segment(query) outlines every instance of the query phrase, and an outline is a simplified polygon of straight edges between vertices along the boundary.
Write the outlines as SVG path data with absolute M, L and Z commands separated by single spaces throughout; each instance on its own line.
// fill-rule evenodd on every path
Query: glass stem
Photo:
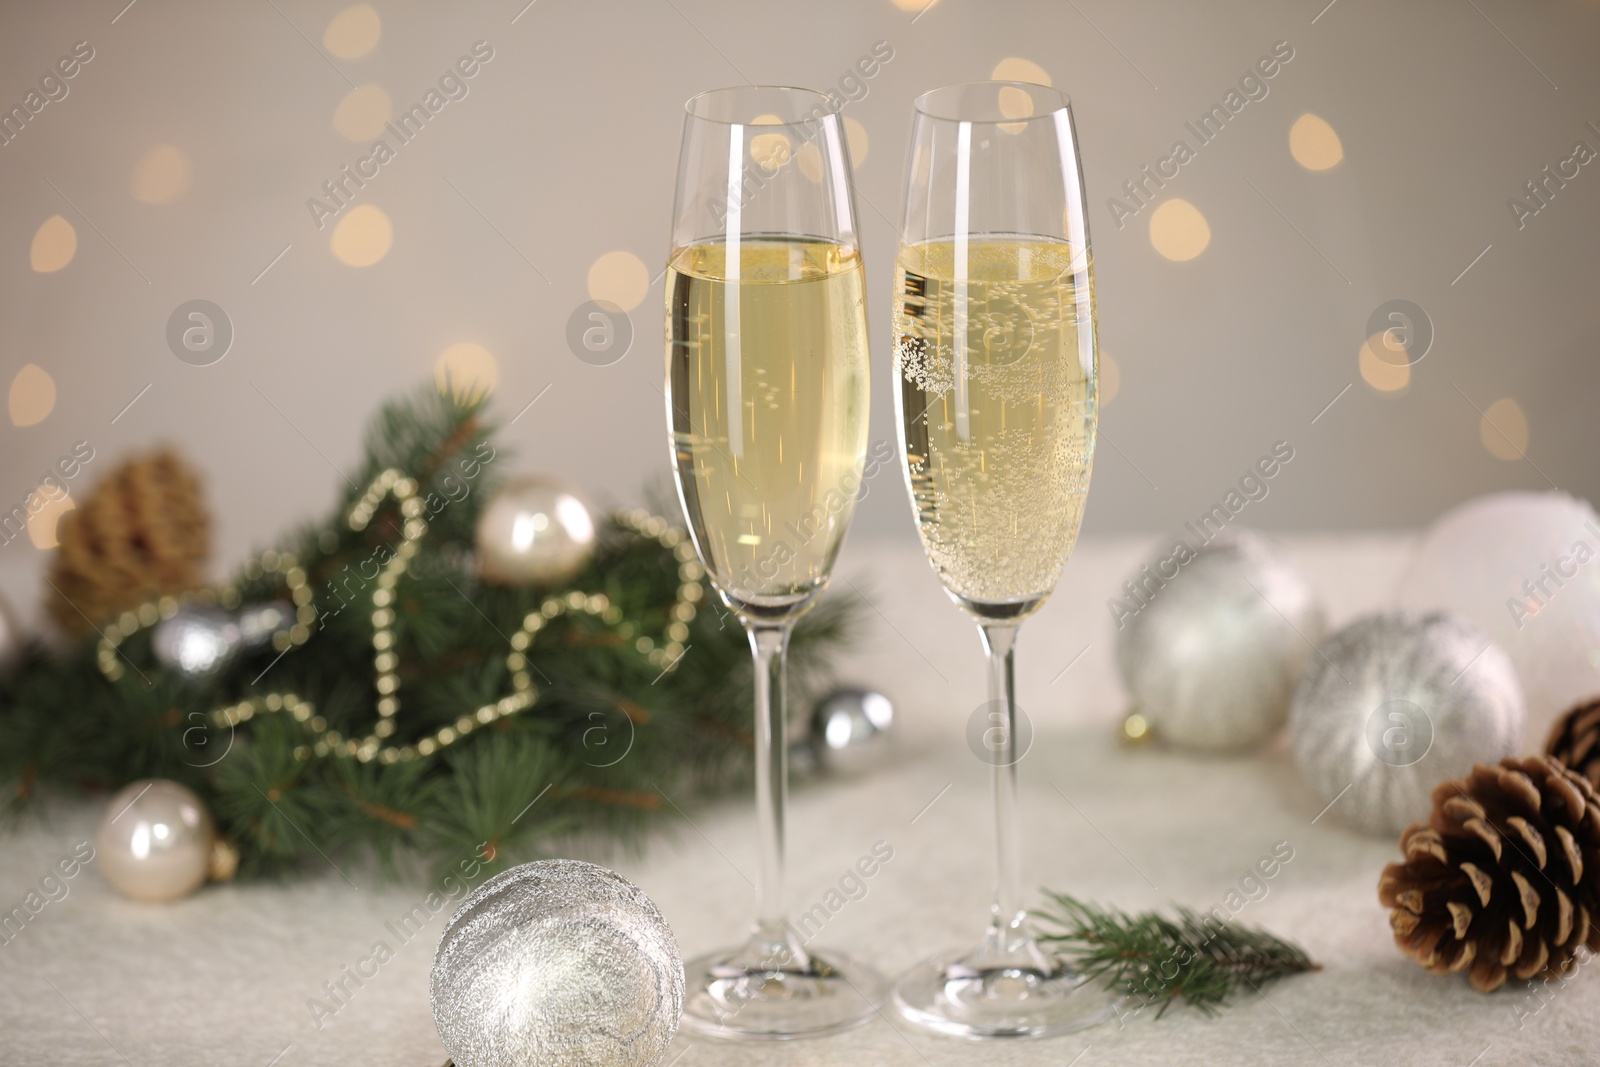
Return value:
M 754 660 L 755 674 L 755 776 L 761 863 L 758 929 L 770 937 L 786 929 L 787 915 L 784 904 L 785 852 L 785 815 L 787 796 L 787 737 L 785 672 L 790 623 L 750 625 L 748 632 Z
M 987 623 L 979 626 L 989 665 L 990 724 L 984 739 L 990 757 L 995 819 L 995 899 L 992 932 L 1001 951 L 1016 949 L 1018 940 L 1027 938 L 1021 892 L 1021 833 L 1017 764 L 1019 760 L 1014 671 L 1014 650 L 1018 629 L 1017 623 Z

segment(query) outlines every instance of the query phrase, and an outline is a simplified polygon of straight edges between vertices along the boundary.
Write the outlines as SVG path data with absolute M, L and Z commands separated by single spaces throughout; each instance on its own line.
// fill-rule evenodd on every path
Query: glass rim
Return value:
M 1070 110 L 1071 104 L 1070 96 L 1064 91 L 1053 86 L 1018 80 L 991 80 L 954 83 L 922 92 L 914 101 L 914 110 L 918 115 L 935 121 L 981 125 L 1023 124 L 1050 118 L 1062 110 Z M 1030 92 L 1030 98 L 1035 91 L 1054 95 L 1058 102 L 1055 107 L 1026 116 L 991 118 L 966 118 L 932 109 L 933 99 L 942 95 L 985 86 L 1011 87 Z
M 771 127 L 776 129 L 809 125 L 831 116 L 841 114 L 842 106 L 833 94 L 805 87 L 774 84 L 747 84 L 716 88 L 702 91 L 688 98 L 683 105 L 686 115 L 693 120 L 727 126 L 754 126 Z M 820 112 L 795 120 L 761 124 L 741 123 L 704 114 L 697 110 L 696 103 L 715 97 L 747 92 L 759 90 L 798 94 L 816 98 L 824 109 Z

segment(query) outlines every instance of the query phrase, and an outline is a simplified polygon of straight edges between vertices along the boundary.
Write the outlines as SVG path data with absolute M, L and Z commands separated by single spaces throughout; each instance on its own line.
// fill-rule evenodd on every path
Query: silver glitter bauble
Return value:
M 474 538 L 482 577 L 491 582 L 504 585 L 557 585 L 572 579 L 590 560 L 597 540 L 597 526 L 590 507 L 576 489 L 552 477 L 534 476 L 512 480 L 497 491 L 485 507 L 478 520 Z
M 1294 696 L 1290 717 L 1291 747 L 1303 778 L 1325 806 L 1346 822 L 1373 833 L 1392 835 L 1429 816 L 1436 784 L 1465 775 L 1474 763 L 1492 763 L 1516 750 L 1523 729 L 1523 700 L 1507 654 L 1463 619 L 1441 613 L 1417 614 L 1389 612 L 1363 616 L 1330 637 L 1309 663 Z
M 1496 492 L 1469 500 L 1445 513 L 1431 525 L 1400 585 L 1397 600 L 1404 609 L 1455 611 L 1484 631 L 1508 654 L 1521 682 L 1528 712 L 1521 748 L 1533 751 L 1542 745 L 1555 719 L 1575 704 L 1600 694 L 1600 517 L 1589 503 L 1559 492 Z
M 894 707 L 889 698 L 882 693 L 858 688 L 842 688 L 827 695 L 816 705 L 809 723 L 809 745 L 822 769 L 851 775 L 869 769 L 880 763 L 887 749 L 894 718 Z
M 635 886 L 606 868 L 575 860 L 557 859 L 524 864 L 494 876 L 468 896 L 443 930 L 431 972 L 431 998 L 438 1035 L 458 1067 L 644 1067 L 658 1062 L 671 1042 L 681 1019 L 685 980 L 681 957 L 673 934 L 653 902 Z
M 96 832 L 96 854 L 105 877 L 118 892 L 137 901 L 165 902 L 188 895 L 206 880 L 211 865 L 215 831 L 212 817 L 199 797 L 186 787 L 168 780 L 148 779 L 128 784 L 112 798 Z
M 170 618 L 158 622 L 152 634 L 151 645 L 154 656 L 161 665 L 192 679 L 209 677 L 223 670 L 241 650 L 243 640 L 239 624 L 229 612 L 215 607 L 190 605 L 179 608 Z
M 1238 749 L 1259 744 L 1281 727 L 1297 680 L 1324 628 L 1324 616 L 1307 580 L 1269 542 L 1246 530 L 1228 530 L 1196 550 L 1180 540 L 1124 583 L 1124 596 L 1109 603 L 1117 624 L 1116 661 L 1134 707 L 1160 741 L 1204 751 Z

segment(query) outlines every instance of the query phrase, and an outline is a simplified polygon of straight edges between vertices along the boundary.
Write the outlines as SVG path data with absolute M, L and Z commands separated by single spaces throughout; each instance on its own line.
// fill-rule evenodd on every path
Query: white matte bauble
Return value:
M 215 831 L 212 817 L 199 797 L 186 787 L 168 780 L 146 779 L 128 785 L 111 798 L 96 834 L 97 860 L 109 883 L 124 896 L 140 901 L 163 902 L 187 896 L 206 880 L 210 868 Z
M 437 1032 L 457 1067 L 645 1067 L 661 1062 L 681 1020 L 685 979 L 676 939 L 655 905 L 636 887 L 607 868 L 575 860 L 557 859 L 524 864 L 492 877 L 464 900 L 443 931 L 431 972 L 431 999 Z
M 1522 734 L 1524 713 L 1521 692 L 1508 657 L 1481 632 L 1456 615 L 1389 612 L 1360 617 L 1328 639 L 1309 663 L 1294 696 L 1290 719 L 1291 744 L 1302 777 L 1323 804 L 1345 822 L 1376 834 L 1392 835 L 1429 817 L 1435 785 L 1465 775 L 1474 763 L 1493 763 L 1515 751 Z
M 1262 743 L 1283 725 L 1294 686 L 1324 627 L 1324 615 L 1307 580 L 1270 543 L 1247 530 L 1227 531 L 1196 550 L 1181 541 L 1143 567 L 1124 584 L 1123 597 L 1109 602 L 1117 623 L 1116 660 L 1133 705 L 1159 740 L 1186 748 L 1217 751 L 1241 749 Z
M 577 489 L 549 476 L 530 476 L 510 481 L 494 494 L 479 517 L 475 533 L 480 572 L 485 580 L 501 585 L 559 585 L 576 576 L 591 559 L 597 541 L 597 527 L 592 510 Z
M 1416 610 L 1447 610 L 1459 613 L 1488 634 L 1506 651 L 1521 681 L 1527 704 L 1527 725 L 1521 748 L 1532 751 L 1541 746 L 1555 719 L 1569 707 L 1600 694 L 1600 518 L 1589 503 L 1560 492 L 1496 492 L 1475 498 L 1448 511 L 1430 527 L 1398 589 L 1399 605 Z

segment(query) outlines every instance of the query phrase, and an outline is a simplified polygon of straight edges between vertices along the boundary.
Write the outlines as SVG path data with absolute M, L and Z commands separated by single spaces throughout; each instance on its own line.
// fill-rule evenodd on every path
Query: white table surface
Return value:
M 1281 742 L 1255 755 L 1224 759 L 1120 747 L 1113 738 L 1123 699 L 1112 664 L 1108 598 L 1151 542 L 1115 540 L 1082 545 L 1054 601 L 1025 628 L 1019 652 L 1020 699 L 1040 733 L 1022 767 L 1028 842 L 1025 879 L 1134 910 L 1173 901 L 1209 908 L 1281 840 L 1295 850 L 1265 896 L 1238 915 L 1301 942 L 1325 969 L 1251 993 L 1212 1020 L 1184 1008 L 1047 1042 L 980 1044 L 926 1036 L 885 1018 L 837 1038 L 775 1046 L 727 1045 L 679 1036 L 676 1065 L 1225 1064 L 1582 1064 L 1600 1060 L 1600 980 L 1586 972 L 1539 1011 L 1525 989 L 1480 996 L 1463 979 L 1430 977 L 1394 949 L 1375 889 L 1382 864 L 1399 857 L 1395 842 L 1348 830 L 1301 785 Z M 320 1029 L 307 1005 L 323 984 L 391 937 L 384 926 L 426 895 L 427 886 L 386 884 L 353 871 L 354 888 L 329 868 L 288 884 L 223 885 L 171 906 L 138 905 L 115 896 L 92 865 L 0 952 L 0 1064 L 437 1066 L 444 1058 L 429 1016 L 427 977 L 444 910 Z M 871 598 L 874 628 L 842 673 L 894 695 L 901 717 L 894 750 L 881 768 L 856 778 L 799 785 L 791 809 L 791 902 L 807 907 L 880 838 L 896 849 L 865 895 L 833 916 L 820 938 L 895 973 L 930 952 L 977 938 L 989 898 L 987 773 L 961 740 L 966 718 L 985 696 L 979 643 L 908 542 L 850 543 L 839 571 Z M 753 911 L 755 856 L 749 800 L 739 797 L 689 812 L 693 820 L 657 837 L 643 856 L 600 856 L 657 900 L 688 957 L 732 939 Z M 1384 603 L 1415 539 L 1407 535 L 1290 539 L 1288 548 L 1322 591 L 1335 624 Z M 92 832 L 97 805 L 59 804 L 0 840 L 0 910 L 10 910 L 54 861 Z

